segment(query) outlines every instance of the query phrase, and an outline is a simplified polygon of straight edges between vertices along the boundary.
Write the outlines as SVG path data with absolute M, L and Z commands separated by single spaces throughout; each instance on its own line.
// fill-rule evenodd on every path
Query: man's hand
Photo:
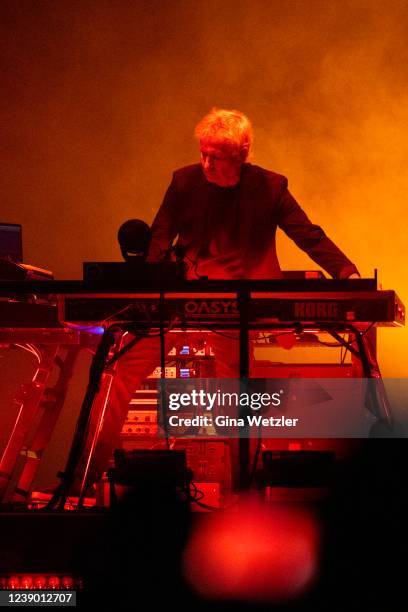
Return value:
M 352 274 L 348 277 L 346 278 L 351 279 L 360 279 L 361 277 L 358 273 L 354 273 Z

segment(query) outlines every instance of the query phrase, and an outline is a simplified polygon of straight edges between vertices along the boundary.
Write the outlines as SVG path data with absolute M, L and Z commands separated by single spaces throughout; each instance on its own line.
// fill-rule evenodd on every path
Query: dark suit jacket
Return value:
M 177 243 L 183 250 L 185 259 L 189 266 L 188 279 L 206 275 L 210 278 L 280 278 L 281 272 L 276 252 L 276 228 L 280 228 L 321 267 L 334 277 L 345 278 L 357 271 L 356 267 L 326 235 L 321 227 L 312 223 L 287 189 L 287 179 L 283 176 L 246 162 L 242 167 L 240 184 L 233 188 L 217 187 L 207 181 L 199 164 L 190 165 L 174 172 L 172 181 L 152 225 L 152 238 L 148 261 L 159 261 L 164 256 L 177 236 Z M 218 208 L 214 208 L 215 200 Z

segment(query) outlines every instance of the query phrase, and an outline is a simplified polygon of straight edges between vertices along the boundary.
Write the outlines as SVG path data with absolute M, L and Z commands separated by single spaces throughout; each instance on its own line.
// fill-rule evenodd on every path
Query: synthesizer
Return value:
M 150 294 L 120 296 L 110 295 L 63 295 L 60 300 L 60 321 L 76 323 L 96 322 L 132 322 L 144 327 L 174 324 L 179 327 L 201 325 L 211 325 L 231 327 L 239 326 L 241 318 L 239 298 L 228 294 L 175 294 L 158 295 Z M 249 324 L 262 326 L 277 323 L 304 322 L 320 322 L 377 323 L 381 325 L 403 325 L 405 318 L 404 307 L 394 291 L 377 291 L 366 293 L 345 293 L 341 295 L 333 293 L 312 294 L 308 293 L 278 294 L 260 293 L 249 294 L 247 318 Z
M 394 290 L 377 290 L 375 279 L 337 280 L 328 279 L 280 279 L 268 281 L 185 281 L 168 286 L 132 288 L 127 284 L 90 283 L 77 281 L 0 282 L 0 326 L 5 327 L 54 327 L 77 324 L 128 322 L 147 328 L 160 326 L 193 327 L 200 325 L 237 328 L 243 319 L 253 327 L 293 322 L 350 323 L 373 323 L 386 326 L 401 326 L 405 324 L 405 307 Z M 29 295 L 36 295 L 36 304 L 26 300 Z

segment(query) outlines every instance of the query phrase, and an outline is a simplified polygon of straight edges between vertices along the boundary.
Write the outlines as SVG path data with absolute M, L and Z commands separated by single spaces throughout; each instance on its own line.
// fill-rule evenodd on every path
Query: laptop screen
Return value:
M 16 262 L 23 262 L 22 243 L 22 227 L 20 224 L 0 223 L 0 257 L 8 257 Z

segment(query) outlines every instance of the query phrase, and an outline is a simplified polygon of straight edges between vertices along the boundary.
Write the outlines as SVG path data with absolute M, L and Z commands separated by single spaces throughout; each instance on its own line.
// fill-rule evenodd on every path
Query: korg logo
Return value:
M 339 315 L 338 302 L 307 302 L 295 302 L 294 307 L 294 318 L 301 320 L 328 319 L 336 320 Z

